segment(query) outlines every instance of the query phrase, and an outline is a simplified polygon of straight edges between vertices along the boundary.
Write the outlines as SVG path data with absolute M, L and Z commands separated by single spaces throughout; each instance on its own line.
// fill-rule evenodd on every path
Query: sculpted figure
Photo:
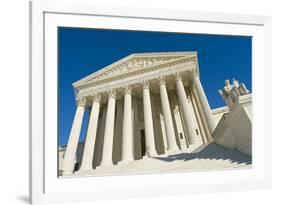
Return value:
M 237 96 L 239 96 L 239 90 L 238 92 L 239 82 L 237 80 L 233 79 L 233 85 L 231 85 L 229 80 L 227 78 L 225 81 L 225 85 L 223 89 L 224 90 L 219 90 L 220 95 L 224 98 L 223 99 L 230 109 L 234 103 Z
M 249 92 L 249 91 L 244 84 L 245 83 L 241 83 L 238 89 L 239 89 L 240 94 L 243 95 L 250 93 Z
M 249 91 L 244 84 L 245 83 L 240 83 L 239 85 L 239 81 L 234 79 L 233 80 L 233 85 L 231 85 L 229 80 L 227 78 L 225 81 L 225 85 L 223 89 L 221 90 L 219 90 L 219 92 L 223 99 L 230 109 L 232 108 L 234 104 L 239 98 L 240 95 L 244 95 L 249 93 Z
M 218 90 L 219 94 L 224 98 L 228 97 L 227 96 L 227 95 L 224 90 Z
M 239 87 L 239 83 L 237 79 L 236 81 L 233 77 L 233 85 L 238 88 Z
M 227 78 L 225 81 L 225 85 L 223 89 L 223 90 L 227 95 L 229 93 L 233 86 L 231 85 L 229 80 Z
M 238 90 L 239 86 L 239 83 L 237 79 L 236 81 L 233 77 L 233 90 L 234 94 L 232 94 L 233 98 L 238 98 L 236 97 L 240 95 L 239 88 Z

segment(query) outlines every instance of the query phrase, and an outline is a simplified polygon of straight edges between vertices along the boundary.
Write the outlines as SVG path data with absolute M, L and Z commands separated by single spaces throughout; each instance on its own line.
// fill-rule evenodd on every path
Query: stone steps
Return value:
M 81 173 L 77 172 L 73 176 L 95 176 L 110 175 L 131 174 L 154 173 L 168 172 L 189 171 L 206 171 L 221 170 L 238 169 L 251 168 L 251 157 L 240 152 L 239 151 L 231 150 L 224 148 L 215 144 L 210 144 L 208 145 L 203 145 L 194 150 L 192 153 L 183 153 L 164 155 L 160 155 L 156 157 L 150 158 L 146 158 L 139 160 L 134 161 L 126 164 L 119 163 L 119 164 L 106 167 L 97 167 L 96 169 L 86 172 Z

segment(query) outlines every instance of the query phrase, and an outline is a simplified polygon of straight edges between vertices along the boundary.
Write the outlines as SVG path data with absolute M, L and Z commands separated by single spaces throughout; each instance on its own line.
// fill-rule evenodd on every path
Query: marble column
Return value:
M 177 145 L 176 142 L 175 132 L 174 128 L 173 123 L 170 106 L 169 100 L 167 92 L 165 79 L 162 75 L 159 79 L 160 89 L 160 93 L 161 103 L 164 121 L 166 137 L 167 137 L 167 151 L 175 151 L 179 150 Z
M 77 107 L 71 130 L 66 149 L 62 167 L 63 167 L 63 175 L 69 175 L 73 174 L 75 163 L 76 152 L 80 135 L 81 128 L 84 114 L 86 103 L 86 98 L 79 98 L 77 102 Z
M 165 125 L 163 114 L 160 114 L 159 116 L 160 120 L 161 130 L 163 140 L 164 150 L 166 153 L 167 149 L 167 138 L 166 134 Z
M 154 132 L 153 127 L 152 113 L 151 106 L 150 94 L 149 87 L 149 83 L 148 81 L 144 81 L 143 84 L 143 102 L 144 110 L 143 108 L 144 116 L 144 124 L 145 132 L 146 150 L 146 156 L 150 157 L 158 155 L 157 154 L 155 148 Z
M 93 161 L 94 149 L 96 141 L 96 136 L 97 132 L 99 115 L 100 107 L 101 95 L 97 94 L 98 95 L 93 95 L 92 98 L 93 99 L 91 112 L 89 121 L 87 133 L 85 142 L 83 155 L 82 162 L 81 166 L 79 171 L 93 170 Z
M 113 165 L 112 159 L 113 145 L 114 125 L 115 115 L 116 95 L 116 91 L 114 90 L 109 91 L 108 100 L 107 110 L 105 127 L 104 136 L 104 141 L 102 155 L 101 166 Z
M 201 106 L 202 106 L 203 112 L 208 125 L 208 127 L 211 134 L 214 131 L 215 127 L 215 123 L 214 123 L 212 111 L 209 104 L 205 93 L 199 78 L 198 76 L 194 76 L 193 80 L 194 86 L 197 92 Z
M 195 123 L 192 117 L 192 113 L 190 109 L 188 107 L 188 101 L 184 87 L 181 75 L 178 73 L 177 72 L 175 76 L 176 78 L 176 86 L 179 103 L 182 111 L 184 122 L 186 129 L 190 145 L 199 143 L 199 140 L 196 133 L 196 128 Z
M 131 97 L 132 88 L 131 86 L 127 86 L 125 89 L 124 94 L 125 94 L 124 99 L 124 113 L 123 117 L 122 136 L 122 162 L 129 162 L 134 160 L 133 153 L 133 148 L 134 144 L 133 144 L 132 125 L 132 95 Z
M 103 139 L 105 127 L 106 118 L 107 108 L 107 104 L 101 104 L 100 113 L 101 111 L 101 117 L 98 128 L 96 142 L 94 153 L 93 166 L 95 168 L 99 166 L 101 162 L 102 156 L 103 143 L 104 139 Z

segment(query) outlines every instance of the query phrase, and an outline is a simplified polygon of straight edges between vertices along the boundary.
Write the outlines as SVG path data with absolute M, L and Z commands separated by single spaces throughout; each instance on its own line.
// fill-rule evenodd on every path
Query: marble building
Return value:
M 178 153 L 190 153 L 202 145 L 214 142 L 212 135 L 217 123 L 210 107 L 200 80 L 199 69 L 196 52 L 170 52 L 168 53 L 150 53 L 132 54 L 78 81 L 73 83 L 77 106 L 68 143 L 64 150 L 63 159 L 60 168 L 63 176 L 73 175 L 74 171 L 78 173 L 85 173 L 105 167 L 119 166 L 143 159 Z M 75 162 L 83 117 L 85 112 L 90 113 L 85 142 L 82 149 L 80 149 L 81 161 L 79 168 L 75 167 Z M 216 111 L 220 118 L 229 109 Z

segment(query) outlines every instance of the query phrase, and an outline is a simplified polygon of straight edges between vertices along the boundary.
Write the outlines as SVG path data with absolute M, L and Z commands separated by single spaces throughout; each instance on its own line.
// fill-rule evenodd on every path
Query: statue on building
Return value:
M 249 92 L 249 91 L 244 84 L 244 83 L 239 84 L 239 81 L 234 79 L 233 80 L 231 85 L 230 82 L 227 78 L 225 81 L 225 85 L 223 89 L 224 90 L 219 90 L 220 95 L 222 96 L 225 102 L 230 109 L 231 109 L 234 103 L 238 100 L 239 96 L 248 94 Z
M 225 85 L 223 89 L 223 90 L 227 95 L 229 93 L 233 86 L 234 85 L 231 85 L 229 80 L 227 78 L 225 81 Z

